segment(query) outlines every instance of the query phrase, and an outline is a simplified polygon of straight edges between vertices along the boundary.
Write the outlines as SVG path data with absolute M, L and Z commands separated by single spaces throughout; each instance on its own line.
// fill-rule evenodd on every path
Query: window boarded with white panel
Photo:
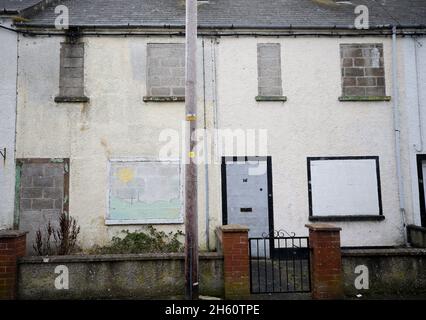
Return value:
M 379 161 L 378 157 L 332 157 L 330 158 L 308 158 L 308 168 L 310 215 L 312 217 L 334 217 L 338 220 L 339 217 L 353 217 L 360 216 L 364 217 L 373 216 L 381 216 L 382 212 L 380 184 Z

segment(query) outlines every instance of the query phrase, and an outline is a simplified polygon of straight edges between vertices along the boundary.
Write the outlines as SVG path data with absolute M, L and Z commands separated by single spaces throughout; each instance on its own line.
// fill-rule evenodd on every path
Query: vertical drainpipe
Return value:
M 398 93 L 397 70 L 397 57 L 396 36 L 397 30 L 396 26 L 392 26 L 392 76 L 393 98 L 392 97 L 393 105 L 394 131 L 395 137 L 395 149 L 396 165 L 398 184 L 399 204 L 401 217 L 403 228 L 403 236 L 405 245 L 408 245 L 406 231 L 405 203 L 405 197 L 403 180 L 401 166 L 401 157 L 400 134 L 401 136 L 400 127 L 400 123 L 398 103 L 399 99 Z
M 18 102 L 19 94 L 18 96 L 19 76 L 19 63 L 20 33 L 16 32 L 16 67 L 15 90 L 15 108 L 14 139 L 13 160 L 15 173 L 14 200 L 13 222 L 12 225 L 13 229 L 19 229 L 19 196 L 21 173 L 21 167 L 17 165 L 16 161 L 17 151 L 17 141 L 18 119 Z
M 421 106 L 420 95 L 420 83 L 419 66 L 419 62 L 417 48 L 417 38 L 413 38 L 414 46 L 414 61 L 416 76 L 416 86 L 417 106 L 418 128 L 419 138 L 419 142 L 418 144 L 414 143 L 414 148 L 416 152 L 422 152 L 423 150 L 423 139 L 422 118 Z
M 202 59 L 203 81 L 203 110 L 204 114 L 203 117 L 204 125 L 203 123 L 204 133 L 204 153 L 205 187 L 205 216 L 206 222 L 205 220 L 206 236 L 206 246 L 208 251 L 210 251 L 210 243 L 209 239 L 210 233 L 210 226 L 209 203 L 209 176 L 208 165 L 209 161 L 208 156 L 207 125 L 206 114 L 207 116 L 206 103 L 206 85 L 205 66 L 206 68 L 205 59 L 205 42 L 203 37 L 202 40 Z

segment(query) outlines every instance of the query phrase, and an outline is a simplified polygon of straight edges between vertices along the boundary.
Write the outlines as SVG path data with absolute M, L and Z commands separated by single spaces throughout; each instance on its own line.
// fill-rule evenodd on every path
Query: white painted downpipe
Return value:
M 417 107 L 417 113 L 419 141 L 419 143 L 418 144 L 414 144 L 414 148 L 416 152 L 422 152 L 423 150 L 423 138 L 422 117 L 421 107 L 420 96 L 420 82 L 419 67 L 419 63 L 417 45 L 417 38 L 413 38 L 414 48 L 414 61 L 416 76 L 416 85 Z
M 210 225 L 209 198 L 210 194 L 209 185 L 209 160 L 208 145 L 207 122 L 206 118 L 207 114 L 206 97 L 206 78 L 205 47 L 205 41 L 203 36 L 202 41 L 202 64 L 203 72 L 202 70 L 203 78 L 203 113 L 204 111 L 203 119 L 204 123 L 203 127 L 204 131 L 204 159 L 205 181 L 204 189 L 205 195 L 205 219 L 206 239 L 206 243 L 207 251 L 210 251 Z
M 399 205 L 400 209 L 401 218 L 403 229 L 402 229 L 404 241 L 405 245 L 408 245 L 406 230 L 405 198 L 404 186 L 403 181 L 401 165 L 401 159 L 400 134 L 401 136 L 400 127 L 400 120 L 398 104 L 399 99 L 398 92 L 397 67 L 397 58 L 396 35 L 397 30 L 395 25 L 392 28 L 392 76 L 393 98 L 392 96 L 393 106 L 394 132 L 395 136 L 395 151 L 396 165 L 398 184 Z

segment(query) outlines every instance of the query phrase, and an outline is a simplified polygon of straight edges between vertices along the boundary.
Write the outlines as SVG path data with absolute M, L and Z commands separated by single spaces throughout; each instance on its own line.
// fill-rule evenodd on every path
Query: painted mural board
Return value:
M 182 206 L 181 169 L 178 161 L 138 160 L 114 160 L 109 162 L 109 186 L 107 224 L 144 224 L 183 223 L 182 210 Z

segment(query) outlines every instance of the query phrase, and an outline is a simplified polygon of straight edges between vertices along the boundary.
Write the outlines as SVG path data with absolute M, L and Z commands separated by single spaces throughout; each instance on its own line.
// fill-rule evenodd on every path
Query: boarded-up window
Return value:
M 384 71 L 383 48 L 383 44 L 340 44 L 341 62 L 342 88 L 342 96 L 347 97 L 353 96 L 364 97 L 381 97 L 385 96 L 385 78 Z
M 182 223 L 182 206 L 180 165 L 179 162 L 146 160 L 140 161 L 119 161 L 110 161 L 109 180 L 109 204 L 107 220 L 107 224 L 139 224 L 162 223 Z
M 264 43 L 262 44 L 258 44 L 257 49 L 258 71 L 258 96 L 282 96 L 281 62 L 281 53 L 280 44 L 274 43 Z
M 55 98 L 55 102 L 85 102 L 89 100 L 84 94 L 84 43 L 70 43 L 66 42 L 61 44 L 60 55 L 60 67 L 59 90 L 59 96 Z
M 361 157 L 335 158 L 308 158 L 308 170 L 310 202 L 310 211 L 312 216 L 347 216 L 360 215 L 365 216 L 382 214 L 378 157 Z
M 59 215 L 63 210 L 67 211 L 67 197 L 64 193 L 66 188 L 68 169 L 66 160 L 51 161 L 50 159 L 23 159 L 17 161 L 20 170 L 19 189 L 19 230 L 28 231 L 27 242 L 27 249 L 29 253 L 33 252 L 33 245 L 36 233 L 40 228 L 44 234 L 48 222 L 50 221 L 53 227 L 58 227 Z
M 185 95 L 185 45 L 176 43 L 158 44 L 149 43 L 147 47 L 147 96 L 167 97 L 176 96 L 181 97 Z

